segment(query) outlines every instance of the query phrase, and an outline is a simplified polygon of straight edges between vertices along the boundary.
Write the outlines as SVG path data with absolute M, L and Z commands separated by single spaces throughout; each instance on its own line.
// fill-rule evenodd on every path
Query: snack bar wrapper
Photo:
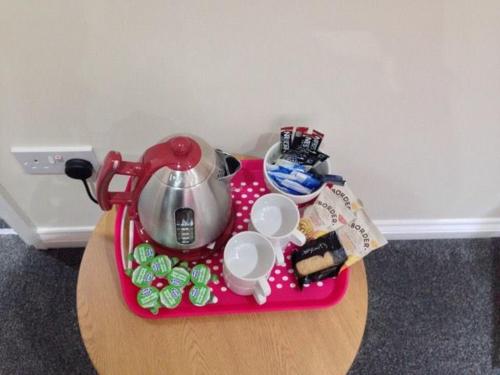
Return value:
M 387 241 L 380 231 L 370 219 L 367 215 L 363 208 L 356 212 L 356 218 L 351 224 L 340 227 L 336 232 L 339 240 L 346 253 L 348 258 L 343 267 L 349 267 L 373 251 L 387 244 Z
M 334 231 L 351 222 L 356 218 L 355 214 L 350 210 L 343 200 L 339 198 L 330 188 L 324 188 L 318 196 L 314 203 L 306 208 L 302 218 L 299 223 L 299 228 L 308 239 L 315 239 L 329 232 Z
M 302 247 L 293 252 L 292 257 L 292 263 L 298 282 L 300 289 L 306 284 L 337 276 L 347 258 L 345 251 L 341 246 L 337 236 L 335 232 L 331 232 L 312 241 L 309 241 Z

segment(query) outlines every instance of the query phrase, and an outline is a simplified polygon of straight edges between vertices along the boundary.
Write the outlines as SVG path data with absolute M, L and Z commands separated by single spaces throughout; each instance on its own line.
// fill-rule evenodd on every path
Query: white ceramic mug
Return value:
M 235 293 L 241 295 L 253 295 L 256 301 L 259 305 L 264 304 L 271 293 L 271 289 L 267 280 L 274 266 L 275 260 L 275 256 L 273 247 L 269 240 L 262 235 L 256 232 L 245 231 L 237 234 L 228 241 L 225 247 L 223 261 L 223 277 L 229 289 Z
M 289 198 L 283 195 L 275 193 L 271 193 L 263 196 L 256 200 L 251 209 L 249 228 L 260 233 L 270 240 L 273 246 L 276 257 L 276 261 L 278 265 L 285 265 L 283 250 L 290 241 L 299 246 L 303 246 L 306 241 L 304 234 L 298 230 L 298 226 L 300 218 L 300 213 L 295 203 Z

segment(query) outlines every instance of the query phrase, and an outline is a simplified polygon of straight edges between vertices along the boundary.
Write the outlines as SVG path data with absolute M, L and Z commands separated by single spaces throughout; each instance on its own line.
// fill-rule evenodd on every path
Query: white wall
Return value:
M 9 146 L 93 144 L 101 159 L 109 148 L 123 151 L 127 157 L 136 159 L 145 148 L 172 132 L 186 131 L 201 134 L 213 145 L 241 153 L 261 153 L 280 124 L 291 122 L 311 124 L 327 133 L 327 150 L 332 154 L 336 171 L 346 176 L 375 219 L 500 218 L 500 47 L 500 1 L 464 1 L 228 1 L 130 1 L 97 0 L 75 1 L 0 1 L 0 182 L 37 227 L 89 226 L 94 224 L 101 212 L 86 198 L 81 183 L 58 176 L 25 176 L 9 152 Z

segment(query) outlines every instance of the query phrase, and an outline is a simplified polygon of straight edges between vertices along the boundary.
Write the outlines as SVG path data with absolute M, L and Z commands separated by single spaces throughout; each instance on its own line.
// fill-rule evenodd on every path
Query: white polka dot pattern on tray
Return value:
M 285 264 L 275 266 L 272 270 L 268 279 L 272 292 L 268 300 L 269 304 L 301 300 L 307 303 L 308 298 L 322 298 L 331 294 L 331 286 L 335 284 L 330 279 L 303 286 L 308 289 L 307 293 L 300 293 L 298 285 L 291 262 L 291 255 L 296 246 L 289 243 L 284 250 Z M 269 192 L 260 174 L 254 174 L 260 181 L 251 181 L 253 171 L 248 174 L 246 183 L 242 184 L 240 180 L 235 180 L 231 190 L 234 212 L 232 236 L 247 229 L 248 223 L 250 223 L 250 214 L 252 206 L 258 198 Z M 229 305 L 240 303 L 240 297 L 247 301 L 253 299 L 250 297 L 241 297 L 231 292 L 225 282 L 223 275 L 223 251 L 216 248 L 209 255 L 207 259 L 189 262 L 190 267 L 199 264 L 205 264 L 209 267 L 213 277 L 209 285 L 213 292 L 215 298 L 212 302 L 217 302 L 218 306 L 213 308 L 224 308 Z M 163 279 L 158 279 L 152 284 L 160 289 L 169 284 Z M 185 299 L 190 287 L 183 290 Z
M 260 181 L 241 181 L 233 182 L 234 186 L 232 190 L 235 213 L 234 222 L 233 236 L 239 232 L 247 230 L 248 223 L 250 223 L 250 214 L 252 206 L 258 198 L 269 192 L 267 191 L 264 182 Z M 268 281 L 273 291 L 284 296 L 288 293 L 295 293 L 296 282 L 290 262 L 291 256 L 289 255 L 296 246 L 287 246 L 285 250 L 286 265 L 276 265 L 273 269 Z M 223 264 L 223 255 L 221 251 L 219 254 L 212 254 L 212 265 L 206 259 L 205 263 L 210 265 L 213 275 L 220 277 L 218 282 L 212 282 L 213 291 L 216 296 L 218 294 L 219 304 L 223 304 L 226 298 L 228 298 L 230 290 L 226 285 L 222 274 Z

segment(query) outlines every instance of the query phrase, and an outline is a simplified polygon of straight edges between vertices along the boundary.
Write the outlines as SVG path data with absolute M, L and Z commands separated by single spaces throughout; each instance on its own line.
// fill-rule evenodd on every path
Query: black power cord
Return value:
M 91 192 L 88 184 L 87 179 L 91 177 L 93 173 L 93 168 L 92 164 L 88 161 L 83 159 L 71 159 L 65 162 L 65 174 L 69 177 L 73 179 L 77 179 L 82 181 L 84 185 L 86 191 L 89 197 L 94 203 L 98 204 L 98 202 L 93 196 Z

